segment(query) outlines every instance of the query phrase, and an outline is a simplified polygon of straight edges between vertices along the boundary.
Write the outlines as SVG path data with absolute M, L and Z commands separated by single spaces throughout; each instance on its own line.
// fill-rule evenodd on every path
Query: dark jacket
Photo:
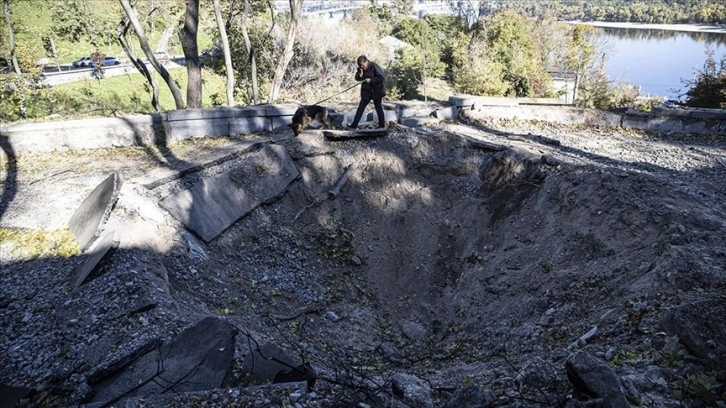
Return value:
M 369 65 L 367 70 L 362 72 L 359 69 L 356 73 L 355 78 L 357 81 L 361 81 L 367 78 L 371 78 L 371 82 L 367 83 L 363 82 L 361 86 L 361 97 L 383 98 L 386 94 L 384 79 L 384 72 L 382 68 L 372 61 L 369 61 Z

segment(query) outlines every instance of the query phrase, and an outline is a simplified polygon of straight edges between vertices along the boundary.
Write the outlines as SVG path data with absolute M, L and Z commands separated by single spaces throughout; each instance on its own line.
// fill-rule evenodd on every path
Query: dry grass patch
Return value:
M 67 229 L 61 229 L 49 231 L 41 230 L 24 230 L 0 228 L 0 251 L 3 255 L 0 258 L 4 258 L 7 253 L 12 254 L 12 258 L 19 260 L 35 259 L 43 257 L 70 257 L 80 254 L 80 249 L 72 233 Z

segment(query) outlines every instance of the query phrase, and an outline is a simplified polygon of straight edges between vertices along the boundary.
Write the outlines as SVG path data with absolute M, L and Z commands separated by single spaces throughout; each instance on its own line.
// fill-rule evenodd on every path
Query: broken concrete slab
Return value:
M 399 117 L 397 111 L 393 110 L 384 110 L 384 120 L 386 123 L 391 122 L 398 122 Z M 371 122 L 378 125 L 378 116 L 376 111 L 372 111 L 363 115 L 363 121 Z M 350 123 L 354 117 L 354 112 L 351 118 Z
M 177 219 L 208 243 L 239 219 L 259 206 L 282 195 L 290 183 L 300 175 L 286 149 L 279 145 L 267 145 L 262 149 L 243 158 L 239 165 L 226 172 L 199 180 L 190 188 L 168 196 L 159 204 Z
M 113 207 L 117 200 L 121 184 L 121 179 L 117 173 L 113 173 L 97 186 L 84 200 L 74 213 L 68 223 L 68 228 L 74 236 L 81 250 L 86 250 L 100 233 L 99 228 L 108 218 Z
M 234 353 L 235 328 L 225 320 L 214 317 L 206 317 L 195 325 L 186 329 L 172 342 L 148 353 L 125 367 L 122 371 L 103 380 L 94 386 L 95 395 L 92 402 L 104 402 L 113 401 L 120 397 L 136 397 L 161 394 L 171 391 L 178 392 L 193 392 L 221 388 L 231 372 Z
M 378 128 L 374 129 L 369 129 L 347 130 L 324 130 L 323 134 L 326 140 L 336 141 L 337 140 L 362 139 L 376 137 L 386 136 L 388 133 L 387 129 L 383 128 Z
M 249 351 L 244 357 L 242 370 L 244 374 L 252 378 L 256 384 L 275 383 L 282 383 L 306 381 L 310 388 L 315 383 L 316 375 L 312 367 L 297 361 L 291 357 L 282 349 L 278 346 L 272 343 L 266 343 L 261 346 Z
M 75 276 L 71 290 L 76 291 L 96 269 L 99 264 L 119 246 L 119 240 L 115 231 L 111 231 L 98 240 L 88 254 L 83 262 L 76 270 Z
M 403 119 L 401 123 L 406 126 L 412 127 L 423 126 L 429 126 L 438 124 L 442 120 L 431 116 L 419 117 L 413 116 L 411 117 L 407 117 Z
M 433 112 L 433 116 L 439 119 L 444 120 L 452 121 L 457 120 L 460 109 L 455 106 L 445 108 L 436 110 Z
M 197 172 L 220 164 L 239 157 L 244 154 L 254 150 L 271 141 L 270 139 L 262 139 L 255 141 L 236 141 L 227 146 L 223 146 L 215 149 L 211 154 L 205 154 L 199 152 L 194 163 L 182 157 L 178 166 L 173 168 L 167 167 L 159 168 L 149 173 L 142 178 L 133 181 L 149 189 L 153 189 L 162 185 L 181 178 L 189 174 Z

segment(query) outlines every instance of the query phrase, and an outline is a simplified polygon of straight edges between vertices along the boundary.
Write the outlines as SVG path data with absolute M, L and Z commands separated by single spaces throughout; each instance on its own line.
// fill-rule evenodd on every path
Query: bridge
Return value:
M 351 13 L 355 10 L 368 7 L 372 4 L 371 0 L 340 0 L 336 1 L 324 0 L 307 0 L 303 3 L 302 10 L 302 14 L 308 16 L 314 16 L 327 17 L 337 19 L 345 19 L 350 18 Z M 415 0 L 411 17 L 423 18 L 426 14 L 453 14 L 450 0 Z M 285 0 L 276 0 L 274 3 L 277 10 L 289 10 L 289 1 Z M 391 0 L 375 0 L 375 4 L 392 6 Z M 484 1 L 472 0 L 467 3 L 478 9 L 480 4 Z

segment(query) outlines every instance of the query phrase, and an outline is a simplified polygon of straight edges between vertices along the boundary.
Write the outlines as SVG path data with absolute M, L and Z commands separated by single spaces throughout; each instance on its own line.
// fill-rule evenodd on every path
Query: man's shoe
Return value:
M 357 130 L 357 126 L 348 125 L 346 126 L 347 130 Z

